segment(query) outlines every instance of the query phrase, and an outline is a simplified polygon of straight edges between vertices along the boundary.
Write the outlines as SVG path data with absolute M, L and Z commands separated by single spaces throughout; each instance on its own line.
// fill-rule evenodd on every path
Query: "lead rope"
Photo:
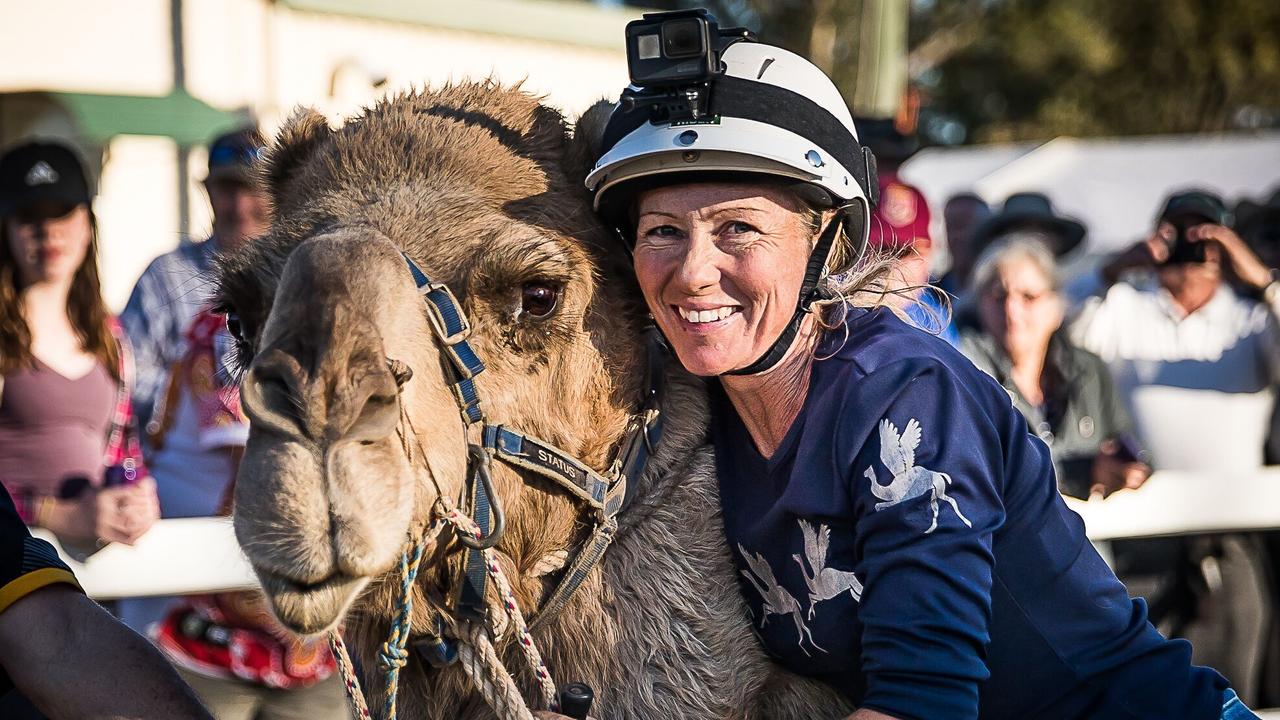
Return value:
M 419 569 L 425 542 L 421 536 L 413 541 L 410 551 L 402 553 L 400 567 L 402 579 L 396 616 L 386 642 L 381 646 L 378 656 L 378 663 L 386 677 L 384 687 L 386 697 L 382 714 L 383 720 L 397 720 L 396 700 L 400 670 L 407 664 L 408 654 L 406 647 L 410 635 L 413 604 L 412 589 Z M 334 629 L 329 636 L 330 647 L 336 658 L 351 704 L 361 720 L 372 719 L 347 649 L 338 631 Z
M 459 656 L 463 669 L 489 706 L 501 720 L 534 720 L 511 673 L 500 659 L 484 626 L 446 620 L 459 642 Z M 407 663 L 406 645 L 409 636 L 412 607 L 412 588 L 423 552 L 423 541 L 420 537 L 401 559 L 402 581 L 397 616 L 388 637 L 379 653 L 379 663 L 386 675 L 385 687 L 386 698 L 382 715 L 382 720 L 396 720 L 399 670 Z M 547 669 L 505 575 L 497 561 L 494 550 L 483 551 L 487 575 L 491 577 L 498 591 L 500 610 L 516 630 L 518 647 L 538 685 L 542 706 L 558 711 L 557 689 Z M 335 656 L 351 705 L 359 720 L 373 720 L 346 646 L 336 629 L 329 636 L 330 646 Z M 458 531 L 480 539 L 484 535 L 473 521 L 442 500 L 436 512 Z

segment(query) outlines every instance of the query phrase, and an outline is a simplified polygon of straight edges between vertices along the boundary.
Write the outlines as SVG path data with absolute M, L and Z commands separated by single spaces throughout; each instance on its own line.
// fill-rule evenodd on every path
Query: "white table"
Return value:
M 192 594 L 256 588 L 258 583 L 236 541 L 230 518 L 161 519 L 133 546 L 109 544 L 86 558 L 63 547 L 51 534 L 41 529 L 32 529 L 33 534 L 51 542 L 71 568 L 87 594 L 99 600 L 152 596 Z

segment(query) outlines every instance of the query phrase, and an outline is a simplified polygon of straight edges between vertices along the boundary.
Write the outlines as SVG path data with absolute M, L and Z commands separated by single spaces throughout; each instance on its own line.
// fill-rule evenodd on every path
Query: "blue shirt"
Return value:
M 852 310 L 847 341 L 841 330 L 830 333 L 817 354 L 804 407 L 772 458 L 763 458 L 721 388 L 713 389 L 713 431 L 725 528 L 760 638 L 768 651 L 787 668 L 835 686 L 857 704 L 901 718 L 1091 718 L 1219 718 L 1226 681 L 1213 670 L 1191 667 L 1189 643 L 1164 639 L 1147 621 L 1145 602 L 1132 599 L 1086 539 L 1082 520 L 1066 507 L 1056 489 L 1048 447 L 1033 435 L 1003 389 L 942 340 L 909 326 L 884 310 Z

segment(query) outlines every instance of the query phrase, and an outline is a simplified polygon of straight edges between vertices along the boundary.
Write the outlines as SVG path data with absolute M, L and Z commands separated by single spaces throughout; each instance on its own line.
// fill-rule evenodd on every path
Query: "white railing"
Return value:
M 1067 504 L 1084 518 L 1089 539 L 1096 541 L 1218 532 L 1280 529 L 1280 467 L 1271 467 L 1240 474 L 1218 473 L 1211 474 L 1158 471 L 1138 490 L 1119 492 L 1104 500 L 1097 499 L 1086 502 L 1068 498 Z
M 1122 491 L 1105 500 L 1079 501 L 1068 498 L 1068 505 L 1083 517 L 1091 541 L 1228 531 L 1280 529 L 1280 466 L 1240 475 L 1209 475 L 1163 471 L 1155 474 L 1140 490 Z M 199 593 L 252 588 L 258 585 L 235 539 L 229 519 L 224 518 L 162 519 L 133 547 L 111 544 L 86 557 L 63 548 L 46 531 L 34 530 L 37 535 L 53 541 L 76 574 L 88 594 L 99 599 Z
M 87 594 L 99 600 L 152 596 L 191 594 L 254 588 L 258 583 L 235 539 L 230 518 L 161 519 L 133 546 L 112 543 L 86 557 L 74 549 L 64 548 L 48 531 L 33 529 L 33 534 L 51 541 L 74 572 Z

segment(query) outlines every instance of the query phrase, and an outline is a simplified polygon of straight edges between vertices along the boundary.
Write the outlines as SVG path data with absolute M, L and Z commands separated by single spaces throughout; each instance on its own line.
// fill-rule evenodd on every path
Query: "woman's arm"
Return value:
M 993 535 L 1005 520 L 1002 489 L 1006 484 L 1004 434 L 1016 431 L 1025 440 L 1025 425 L 994 380 L 977 383 L 934 360 L 911 359 L 895 369 L 883 368 L 863 382 L 863 397 L 874 387 L 886 399 L 863 410 L 880 416 L 848 470 L 859 559 L 857 574 L 865 580 L 857 614 L 862 624 L 862 669 L 867 686 L 856 718 L 907 717 L 977 718 L 980 684 L 990 676 L 986 663 L 994 577 Z M 1046 449 L 1043 482 L 1053 482 Z

